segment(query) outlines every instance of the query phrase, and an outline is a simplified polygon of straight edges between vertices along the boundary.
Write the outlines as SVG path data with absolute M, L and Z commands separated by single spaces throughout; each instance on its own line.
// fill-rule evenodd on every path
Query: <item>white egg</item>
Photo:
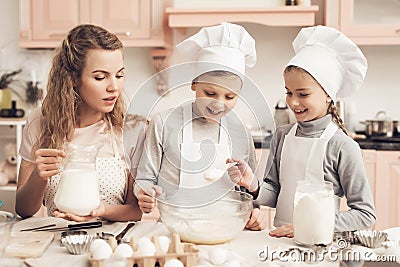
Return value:
M 226 267 L 240 267 L 241 265 L 240 261 L 235 259 L 236 260 L 230 260 L 226 262 L 225 262 L 223 266 Z
M 164 265 L 164 267 L 184 267 L 183 263 L 180 260 L 176 259 L 170 259 L 166 261 Z
M 133 250 L 131 246 L 127 244 L 123 243 L 117 246 L 114 252 L 114 255 L 119 257 L 126 258 L 131 257 L 133 254 Z
M 158 238 L 158 242 L 160 247 L 161 253 L 166 254 L 168 252 L 171 241 L 169 237 L 165 236 L 159 236 Z
M 148 237 L 142 237 L 138 239 L 137 244 L 139 247 L 141 243 L 146 242 L 152 242 L 150 238 Z
M 108 259 L 112 254 L 113 253 L 111 247 L 106 243 L 101 243 L 93 249 L 92 254 L 93 259 L 99 260 L 100 259 Z
M 150 239 L 144 239 L 138 241 L 138 245 L 137 254 L 140 256 L 152 256 L 155 254 L 156 250 L 155 244 L 151 242 Z
M 102 246 L 107 246 L 105 245 L 109 246 L 109 244 L 103 239 L 94 239 L 91 244 L 89 249 L 93 254 L 93 252 L 97 247 Z
M 228 252 L 226 249 L 215 247 L 216 248 L 212 248 L 209 252 L 209 260 L 215 265 L 220 265 L 224 263 L 226 261 Z

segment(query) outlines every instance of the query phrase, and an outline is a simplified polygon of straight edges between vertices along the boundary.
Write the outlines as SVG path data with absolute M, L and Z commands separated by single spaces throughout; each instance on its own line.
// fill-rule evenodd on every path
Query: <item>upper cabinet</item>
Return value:
M 326 0 L 325 3 L 326 7 L 325 11 L 326 25 L 336 27 L 357 43 L 361 45 L 396 45 L 400 44 L 400 1 L 396 0 L 382 0 L 378 1 L 374 0 Z
M 126 46 L 141 47 L 169 47 L 171 39 L 171 32 L 167 26 L 167 18 L 165 14 L 165 8 L 169 5 L 170 1 L 166 0 L 70 0 L 66 1 L 52 0 L 20 0 L 20 46 L 28 48 L 53 48 L 58 46 L 69 30 L 80 24 L 89 23 L 98 25 L 103 27 L 117 35 Z
M 315 24 L 315 15 L 319 8 L 318 6 L 275 6 L 271 7 L 265 6 L 259 6 L 251 7 L 248 2 L 242 2 L 249 5 L 246 7 L 233 7 L 228 4 L 224 7 L 213 6 L 211 7 L 175 7 L 167 8 L 168 18 L 168 25 L 173 28 L 186 27 L 199 27 L 215 25 L 224 22 L 228 22 L 239 23 L 243 22 L 256 23 L 271 26 L 310 26 Z

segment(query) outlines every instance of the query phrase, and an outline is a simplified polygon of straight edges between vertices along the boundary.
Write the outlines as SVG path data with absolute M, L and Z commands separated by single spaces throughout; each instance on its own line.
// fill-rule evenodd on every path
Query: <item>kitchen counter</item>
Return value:
M 267 255 L 271 255 L 275 251 L 296 247 L 292 239 L 286 238 L 273 238 L 268 235 L 269 230 L 259 231 L 254 231 L 244 230 L 237 238 L 232 241 L 225 244 L 211 246 L 199 245 L 199 265 L 206 266 L 213 266 L 208 259 L 208 252 L 215 247 L 220 247 L 228 250 L 228 260 L 236 259 L 240 261 L 242 267 L 259 266 L 293 266 L 283 262 L 276 262 L 280 265 L 270 265 L 273 263 L 265 261 Z M 42 267 L 52 266 L 63 267 L 89 267 L 90 263 L 88 259 L 88 255 L 70 255 L 65 248 L 60 246 L 60 232 L 55 232 L 55 238 L 49 247 L 42 257 L 26 259 L 23 266 Z M 145 236 L 164 235 L 169 233 L 165 225 L 159 222 L 138 222 L 136 226 L 129 231 L 124 239 L 132 237 L 139 238 Z M 55 218 L 31 218 L 17 222 L 14 226 L 13 233 L 21 229 L 51 223 L 55 223 L 59 226 L 65 226 L 68 222 Z M 90 229 L 86 230 L 91 234 L 105 232 L 117 234 L 125 227 L 126 223 L 104 223 L 102 228 Z M 325 262 L 295 264 L 295 266 L 340 266 L 339 262 L 333 262 L 323 261 Z M 363 266 L 359 263 L 351 266 Z M 400 266 L 395 264 L 389 266 Z M 385 267 L 390 265 L 381 265 Z M 380 266 L 375 264 L 372 266 Z
M 255 148 L 270 148 L 270 144 L 272 136 L 273 135 L 270 135 L 263 138 L 259 138 L 257 135 L 257 138 L 253 138 Z
M 359 145 L 361 149 L 385 150 L 390 151 L 399 151 L 400 149 L 400 137 L 371 137 L 373 138 L 361 139 L 355 139 L 355 140 Z

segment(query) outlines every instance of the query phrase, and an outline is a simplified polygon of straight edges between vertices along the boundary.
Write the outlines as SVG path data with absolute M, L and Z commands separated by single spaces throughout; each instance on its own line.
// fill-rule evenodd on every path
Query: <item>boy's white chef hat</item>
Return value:
M 245 28 L 239 25 L 223 22 L 220 25 L 202 28 L 199 32 L 178 44 L 177 43 L 176 49 L 183 56 L 192 61 L 201 62 L 201 64 L 197 64 L 196 77 L 199 75 L 209 71 L 218 70 L 225 70 L 233 72 L 242 77 L 245 72 L 245 67 L 253 67 L 256 62 L 256 56 L 255 41 L 245 29 Z M 211 64 L 206 64 L 207 61 Z
M 333 101 L 339 98 L 348 96 L 355 92 L 363 83 L 368 67 L 366 58 L 356 44 L 337 29 L 325 26 L 315 26 L 301 29 L 301 30 L 293 42 L 293 46 L 296 54 L 286 66 L 293 65 L 303 68 L 316 79 Z

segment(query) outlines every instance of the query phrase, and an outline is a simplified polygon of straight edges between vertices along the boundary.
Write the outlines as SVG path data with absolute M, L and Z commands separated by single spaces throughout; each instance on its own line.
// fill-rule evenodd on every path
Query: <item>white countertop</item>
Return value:
M 240 260 L 240 267 L 267 266 L 327 266 L 340 266 L 339 262 L 327 262 L 327 261 L 315 263 L 291 263 L 276 261 L 279 265 L 274 265 L 268 261 L 265 262 L 259 259 L 260 251 L 267 252 L 270 257 L 273 251 L 285 250 L 291 247 L 298 247 L 294 244 L 293 239 L 285 238 L 273 238 L 268 235 L 269 230 L 259 231 L 254 231 L 244 230 L 239 236 L 232 241 L 224 244 L 211 246 L 199 245 L 199 265 L 204 266 L 214 266 L 208 259 L 208 252 L 215 247 L 220 247 L 228 250 L 228 260 Z M 54 240 L 43 256 L 38 258 L 26 259 L 24 266 L 41 267 L 53 266 L 62 267 L 90 267 L 90 263 L 88 259 L 88 255 L 70 255 L 65 248 L 60 246 L 60 232 L 56 232 Z M 168 234 L 168 230 L 162 223 L 152 222 L 138 222 L 136 226 L 129 231 L 125 237 L 128 239 L 131 237 L 139 238 L 145 236 L 150 237 L 154 235 L 163 235 Z M 59 226 L 63 226 L 69 223 L 61 219 L 53 218 L 30 218 L 16 223 L 13 228 L 13 231 L 19 231 L 20 229 L 33 227 L 55 222 Z M 102 228 L 91 229 L 85 230 L 91 233 L 96 233 L 107 232 L 117 234 L 125 227 L 126 223 L 104 223 Z M 260 255 L 265 258 L 265 253 Z M 357 267 L 363 265 L 353 265 Z

